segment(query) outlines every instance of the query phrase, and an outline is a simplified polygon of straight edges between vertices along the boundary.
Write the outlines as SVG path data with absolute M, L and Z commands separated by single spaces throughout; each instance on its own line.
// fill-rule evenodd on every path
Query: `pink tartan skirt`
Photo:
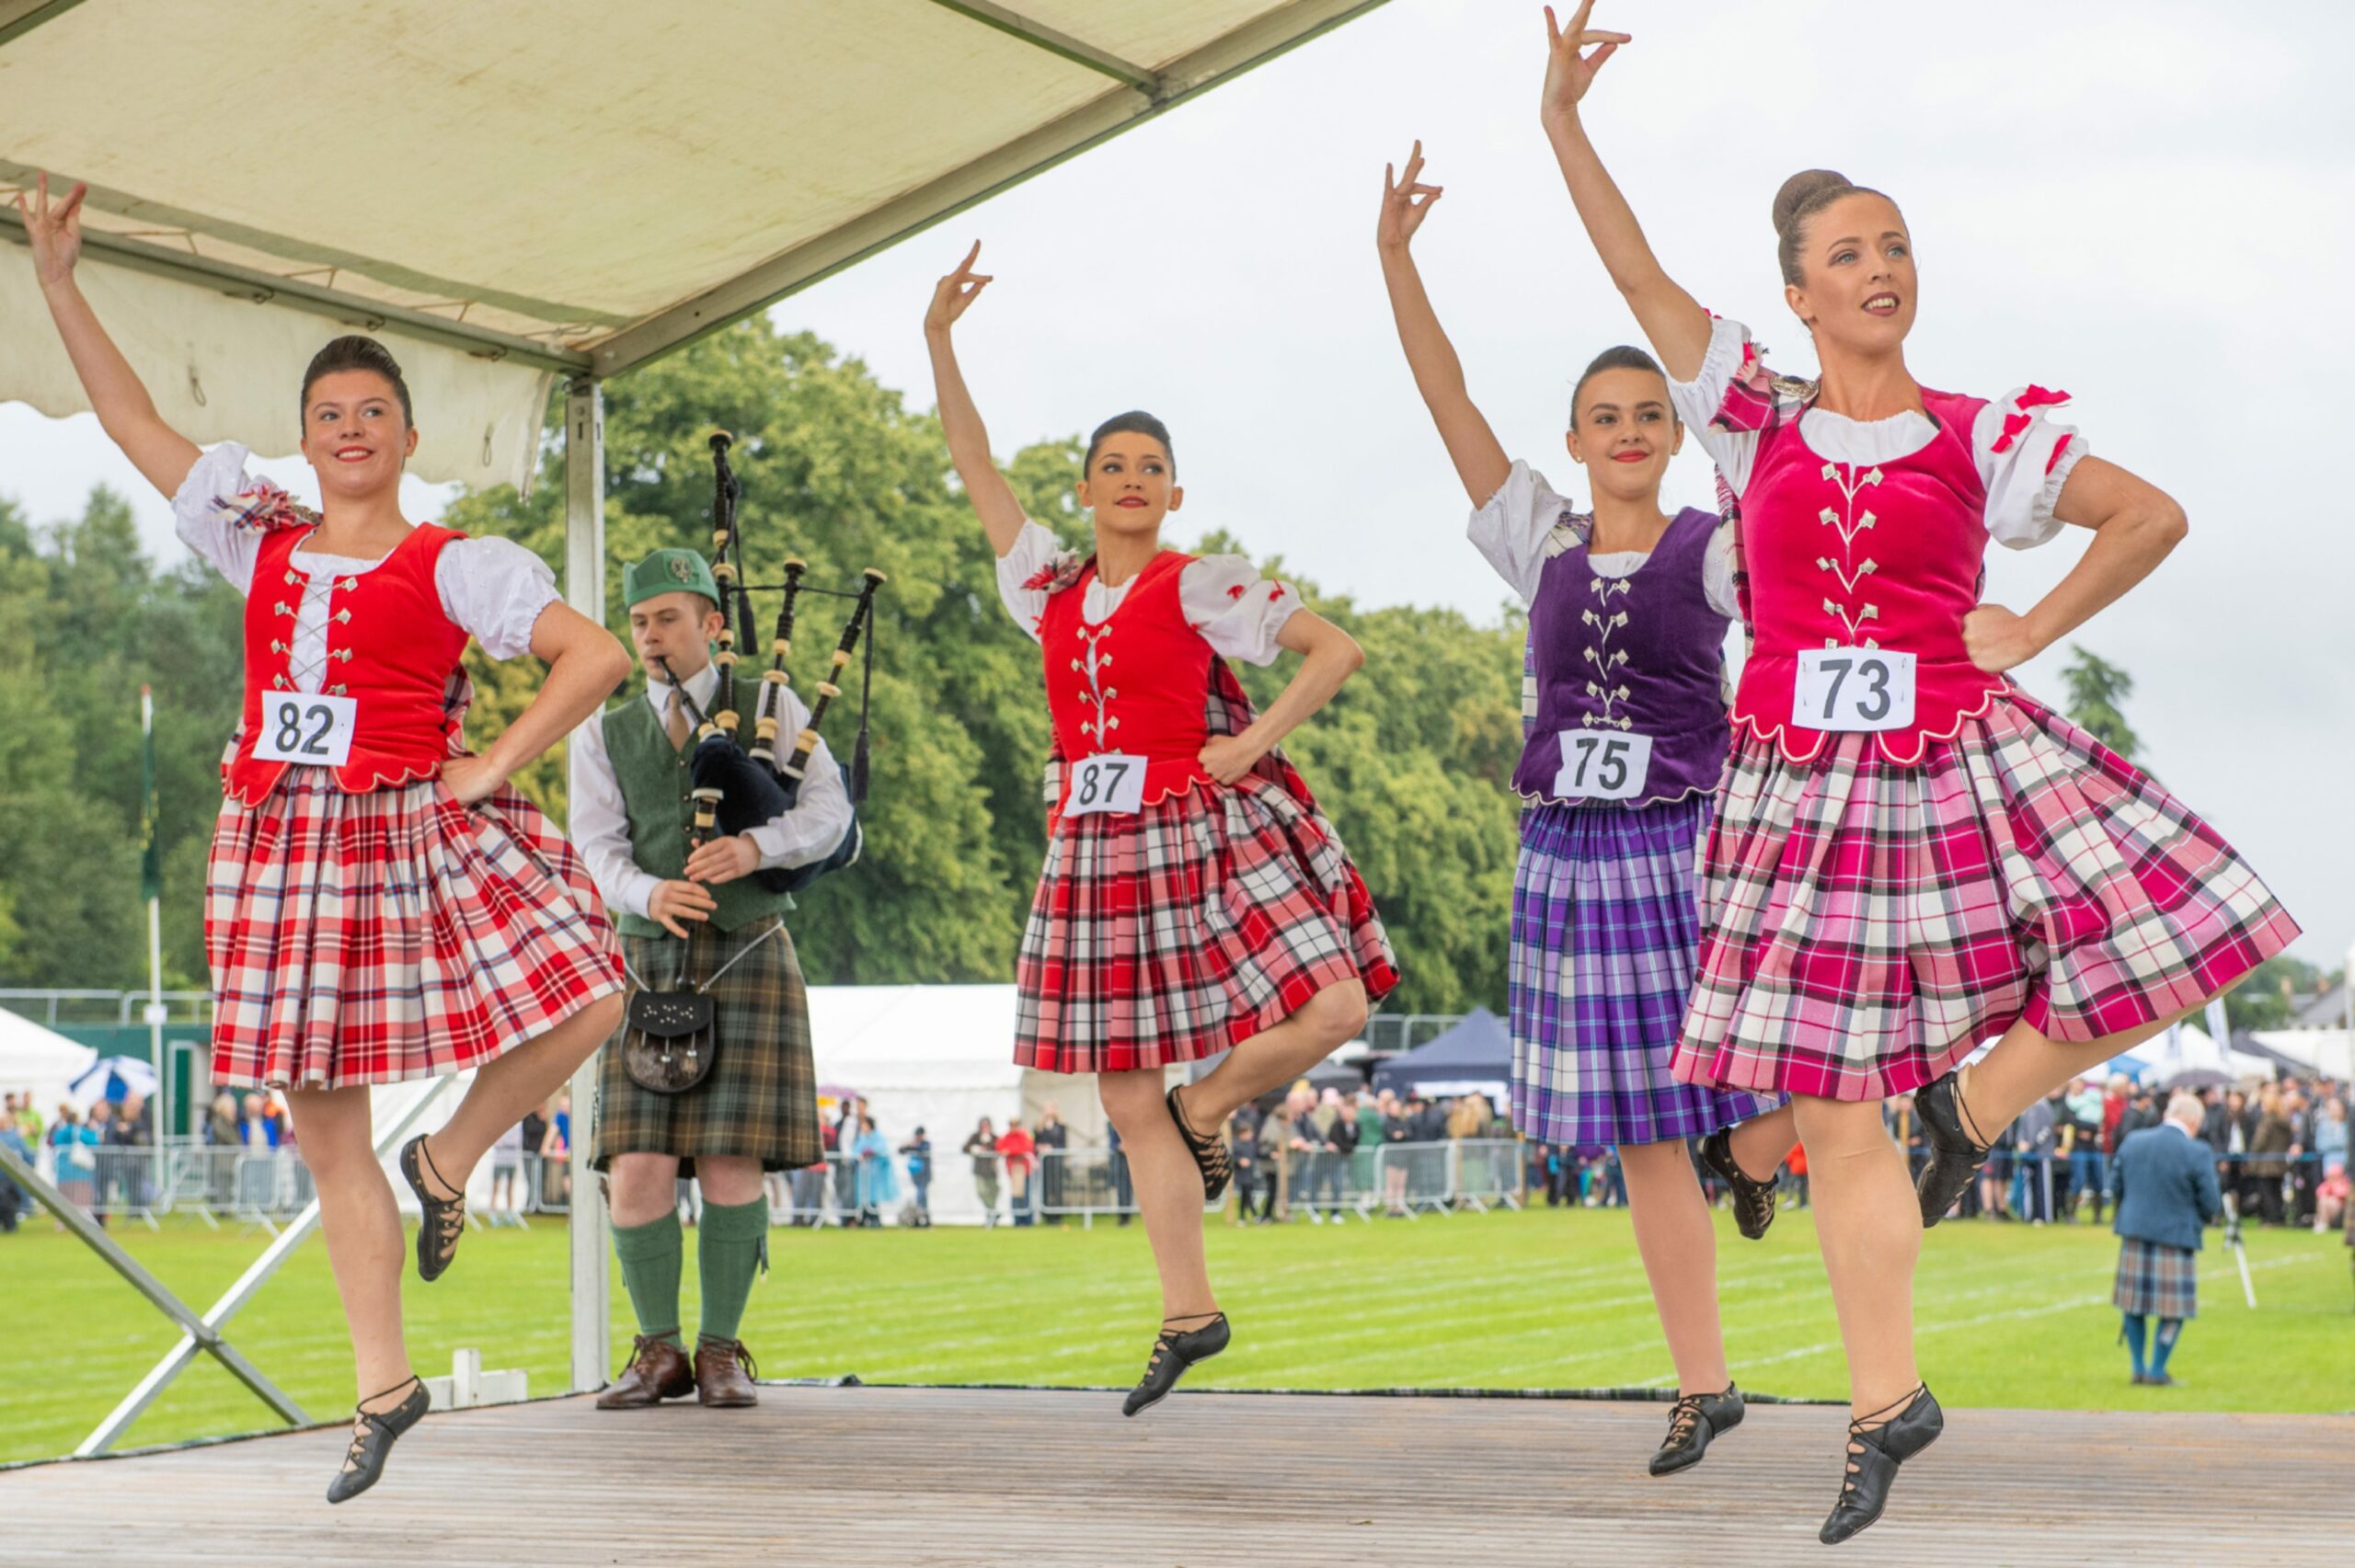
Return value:
M 1151 1069 L 1213 1055 L 1281 1021 L 1328 985 L 1361 979 L 1372 1001 L 1397 984 L 1396 959 L 1364 883 L 1325 818 L 1273 781 L 1255 772 L 1233 786 L 1203 785 L 1146 806 L 1137 814 L 1063 817 L 1057 825 L 1017 956 L 1017 1063 L 1047 1070 L 1077 1073 Z
M 212 1076 L 220 1084 L 332 1089 L 442 1075 L 474 1066 L 549 1029 L 593 1000 L 623 990 L 619 948 L 592 883 L 570 845 L 527 799 L 507 789 L 468 809 L 436 779 L 361 794 L 343 793 L 322 770 L 293 769 L 258 807 L 224 799 L 212 846 L 204 930 L 216 1003 Z
M 2300 931 L 2266 887 L 2222 838 L 2155 783 L 2062 717 L 2017 692 L 2000 698 L 1911 767 L 1887 762 L 1868 734 L 1838 735 L 1812 762 L 1798 763 L 1740 730 L 1703 861 L 1700 971 L 1671 1069 L 1684 1082 L 1856 1101 L 1877 1100 L 1923 1087 L 2020 1019 L 2056 1040 L 2085 1042 L 2188 1012 L 2285 947 Z

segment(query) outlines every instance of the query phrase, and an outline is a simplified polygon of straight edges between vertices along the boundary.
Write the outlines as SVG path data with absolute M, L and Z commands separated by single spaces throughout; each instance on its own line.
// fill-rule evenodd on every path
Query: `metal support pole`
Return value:
M 607 1245 L 608 1214 L 588 1157 L 593 1127 L 600 1050 L 581 1065 L 571 1080 L 572 1135 L 568 1151 L 570 1183 L 569 1207 L 571 1323 L 571 1379 L 576 1392 L 602 1388 L 610 1366 L 610 1320 Z M 602 625 L 605 623 L 602 398 L 599 382 L 584 375 L 568 384 L 565 418 L 566 556 L 565 593 L 570 607 Z

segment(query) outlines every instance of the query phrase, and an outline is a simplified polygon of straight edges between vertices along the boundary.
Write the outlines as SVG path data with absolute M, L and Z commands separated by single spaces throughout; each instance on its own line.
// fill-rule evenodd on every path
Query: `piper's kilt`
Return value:
M 2186 1320 L 2197 1314 L 2197 1252 L 2128 1237 L 2122 1238 L 2113 1292 L 2113 1303 L 2125 1314 Z
M 688 955 L 687 990 L 701 986 L 724 967 L 726 972 L 712 986 L 718 1059 L 705 1081 L 686 1092 L 669 1095 L 644 1090 L 626 1076 L 619 1033 L 606 1043 L 601 1064 L 592 1163 L 602 1172 L 615 1153 L 649 1152 L 679 1156 L 684 1176 L 697 1155 L 756 1157 L 765 1171 L 799 1169 L 823 1159 L 806 990 L 789 933 L 775 917 L 729 933 L 698 932 L 690 944 L 667 936 L 622 935 L 633 996 L 642 980 L 668 989 L 678 976 L 683 946 Z

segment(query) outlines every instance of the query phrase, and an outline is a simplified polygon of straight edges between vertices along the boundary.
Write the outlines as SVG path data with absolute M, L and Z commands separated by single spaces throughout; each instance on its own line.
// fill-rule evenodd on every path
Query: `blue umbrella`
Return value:
M 152 1098 L 158 1089 L 158 1076 L 149 1061 L 123 1056 L 102 1057 L 70 1082 L 67 1096 L 78 1109 L 86 1111 L 101 1100 L 119 1104 L 132 1093 Z

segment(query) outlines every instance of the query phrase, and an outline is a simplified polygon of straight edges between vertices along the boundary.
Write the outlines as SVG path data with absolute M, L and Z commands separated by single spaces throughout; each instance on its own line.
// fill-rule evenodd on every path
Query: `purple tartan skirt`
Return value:
M 1696 971 L 1700 931 L 1695 895 L 1696 856 L 1712 818 L 1711 799 L 1695 795 L 1681 801 L 1643 806 L 1535 804 L 1522 815 L 1509 964 L 1513 1122 L 1530 1139 L 1566 1144 L 1639 1144 L 1704 1136 L 1774 1108 L 1782 1098 L 1688 1085 L 1674 1080 L 1669 1070 Z

